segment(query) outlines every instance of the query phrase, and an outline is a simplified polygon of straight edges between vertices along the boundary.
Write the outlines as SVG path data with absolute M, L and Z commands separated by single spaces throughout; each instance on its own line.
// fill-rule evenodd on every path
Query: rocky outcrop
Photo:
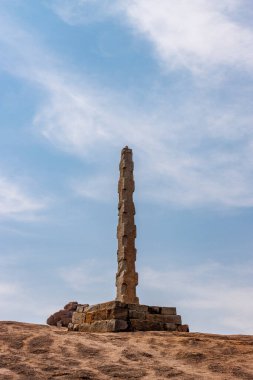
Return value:
M 64 306 L 64 309 L 58 311 L 51 315 L 47 320 L 47 324 L 53 326 L 63 327 L 67 327 L 70 322 L 71 324 L 73 312 L 75 312 L 77 308 L 78 304 L 78 302 L 76 301 L 72 301 L 70 302 Z
M 79 379 L 96 380 L 103 380 L 107 379 L 120 380 L 132 379 L 139 380 L 149 379 L 156 380 L 168 379 L 175 380 L 248 380 L 253 379 L 253 337 L 240 335 L 222 335 L 163 331 L 157 332 L 133 332 L 113 334 L 109 332 L 102 333 L 95 333 L 69 332 L 65 327 L 60 328 L 51 326 L 12 322 L 0 322 L 0 380 L 75 380 Z

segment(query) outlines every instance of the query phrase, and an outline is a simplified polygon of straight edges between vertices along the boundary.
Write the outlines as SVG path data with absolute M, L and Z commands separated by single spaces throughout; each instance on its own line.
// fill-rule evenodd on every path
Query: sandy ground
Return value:
M 129 333 L 91 333 L 69 332 L 64 328 L 14 322 L 0 322 L 0 380 L 6 380 L 15 379 L 19 380 L 54 379 L 144 379 L 183 379 L 187 380 L 208 379 L 253 379 L 253 336 L 228 336 L 194 333 L 145 332 Z

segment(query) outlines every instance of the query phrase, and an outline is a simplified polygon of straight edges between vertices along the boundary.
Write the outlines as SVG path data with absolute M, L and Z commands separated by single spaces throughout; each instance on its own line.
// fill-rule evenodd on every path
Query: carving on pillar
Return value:
M 118 208 L 118 225 L 117 229 L 118 249 L 117 253 L 118 259 L 118 271 L 116 275 L 116 281 L 117 293 L 116 300 L 124 303 L 135 304 L 139 304 L 139 300 L 136 294 L 136 287 L 138 283 L 138 275 L 135 271 L 136 251 L 135 244 L 136 232 L 136 228 L 134 220 L 135 210 L 133 199 L 134 186 L 133 171 L 134 166 L 132 158 L 132 150 L 127 147 L 122 149 L 121 155 L 121 159 L 119 167 L 120 172 L 120 176 L 118 184 L 119 201 Z

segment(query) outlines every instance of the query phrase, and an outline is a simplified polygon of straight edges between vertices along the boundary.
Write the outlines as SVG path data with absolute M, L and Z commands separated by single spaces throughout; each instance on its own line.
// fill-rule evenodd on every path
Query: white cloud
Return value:
M 253 272 L 251 263 L 242 265 L 230 266 L 211 262 L 206 264 L 189 267 L 185 269 L 174 267 L 166 271 L 159 271 L 149 268 L 144 268 L 140 274 L 142 287 L 141 290 L 143 294 L 150 294 L 151 302 L 162 302 L 170 306 L 177 306 L 178 312 L 182 313 L 184 323 L 189 323 L 192 331 L 197 331 L 219 333 L 236 333 L 253 334 L 253 328 L 252 318 L 253 310 L 253 306 L 249 301 L 253 295 L 253 287 L 251 281 Z
M 157 0 L 155 3 L 151 0 L 134 0 L 124 3 L 123 7 L 133 27 L 151 41 L 161 59 L 171 67 L 183 67 L 191 70 L 196 73 L 216 65 L 226 65 L 241 68 L 253 69 L 253 53 L 251 47 L 253 44 L 253 32 L 252 28 L 247 27 L 235 20 L 237 14 L 245 4 L 243 1 L 235 0 L 226 0 L 222 1 L 216 0 L 194 0 L 190 1 L 186 0 Z
M 32 196 L 31 196 L 23 189 L 21 185 L 10 180 L 5 177 L 0 176 L 0 218 L 26 218 L 30 218 L 37 212 L 47 206 L 45 200 L 37 200 Z
M 231 66 L 235 68 L 253 70 L 253 54 L 252 50 L 253 40 L 253 31 L 252 27 L 244 25 L 238 16 L 239 13 L 246 15 L 248 6 L 243 0 L 155 0 L 131 0 L 127 1 L 85 0 L 56 0 L 50 5 L 56 14 L 66 22 L 70 24 L 77 24 L 97 21 L 110 15 L 116 16 L 130 24 L 134 31 L 138 32 L 151 42 L 157 54 L 157 58 L 171 68 L 186 68 L 197 74 L 218 65 Z
M 66 80 L 64 73 L 60 76 L 55 73 L 50 73 L 50 79 L 45 78 L 45 83 L 50 83 L 50 85 L 45 85 L 48 95 L 48 99 L 38 112 L 35 118 L 35 123 L 41 131 L 43 135 L 61 149 L 68 151 L 74 151 L 81 156 L 85 156 L 87 152 L 91 152 L 94 148 L 98 149 L 101 144 L 111 144 L 115 138 L 113 134 L 115 123 L 115 116 L 106 110 L 109 102 L 102 99 L 102 94 L 96 93 L 90 89 L 86 84 L 79 86 L 70 81 Z
M 173 101 L 173 97 L 167 90 L 162 96 L 158 94 L 156 103 L 145 108 L 145 114 L 139 110 L 128 94 L 115 93 L 111 90 L 90 82 L 87 77 L 72 73 L 67 67 L 63 68 L 59 60 L 41 44 L 35 34 L 26 32 L 18 25 L 2 20 L 0 38 L 5 48 L 6 54 L 0 64 L 11 73 L 30 81 L 45 94 L 43 103 L 39 104 L 35 118 L 35 126 L 40 133 L 59 149 L 100 163 L 113 151 L 127 144 L 133 148 L 138 163 L 136 171 L 143 196 L 149 199 L 186 207 L 208 204 L 231 207 L 247 207 L 253 205 L 252 189 L 253 183 L 253 175 L 252 150 L 253 146 L 252 113 L 248 111 L 248 100 L 244 97 L 234 100 L 227 107 L 217 102 L 208 102 L 209 92 L 193 89 L 193 94 L 186 93 L 181 98 L 180 106 Z M 103 184 L 109 191 L 111 172 L 108 176 L 109 164 L 102 174 L 73 184 L 75 191 L 82 195 L 96 199 L 103 197 Z M 174 13 L 179 12 L 180 4 L 188 9 L 189 5 L 193 3 L 189 17 L 197 12 L 197 8 L 206 12 L 225 12 L 224 5 L 218 6 L 218 2 L 180 2 L 171 2 Z M 141 1 L 136 2 L 132 1 L 130 9 L 137 11 L 143 7 L 150 7 L 143 13 L 152 16 L 151 7 L 152 1 Z M 158 17 L 155 25 L 159 24 L 159 17 L 167 3 L 159 1 L 153 17 Z M 182 90 L 180 86 L 178 90 L 177 97 Z M 222 62 L 217 59 L 216 63 Z

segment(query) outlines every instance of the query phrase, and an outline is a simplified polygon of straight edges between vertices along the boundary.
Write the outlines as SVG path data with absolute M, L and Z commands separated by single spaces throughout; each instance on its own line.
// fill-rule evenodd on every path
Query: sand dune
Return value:
M 253 336 L 227 336 L 195 333 L 161 332 L 109 333 L 89 333 L 69 332 L 64 328 L 60 328 L 43 325 L 13 322 L 0 322 L 0 380 L 6 380 L 15 379 L 19 380 L 54 379 L 68 380 L 75 379 L 181 379 L 189 380 L 206 379 L 253 379 Z

